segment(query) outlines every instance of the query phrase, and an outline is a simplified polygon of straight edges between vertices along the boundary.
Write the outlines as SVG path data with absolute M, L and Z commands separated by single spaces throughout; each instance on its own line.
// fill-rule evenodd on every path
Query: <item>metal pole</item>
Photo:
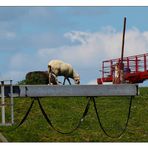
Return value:
M 126 17 L 124 17 L 124 22 L 123 33 L 122 42 L 122 46 L 121 59 L 121 63 L 123 63 L 124 51 L 124 45 L 125 37 L 126 23 Z
M 10 80 L 10 92 L 11 106 L 11 123 L 14 124 L 14 108 L 13 95 L 13 89 L 12 80 Z
M 126 17 L 124 17 L 124 24 L 123 31 L 122 44 L 122 50 L 121 55 L 120 68 L 120 83 L 124 83 L 124 65 L 123 61 L 124 53 L 124 45 L 125 37 L 126 23 Z
M 4 85 L 4 81 L 1 81 L 1 98 L 2 110 L 1 108 L 2 114 L 2 125 L 5 125 L 5 98 Z

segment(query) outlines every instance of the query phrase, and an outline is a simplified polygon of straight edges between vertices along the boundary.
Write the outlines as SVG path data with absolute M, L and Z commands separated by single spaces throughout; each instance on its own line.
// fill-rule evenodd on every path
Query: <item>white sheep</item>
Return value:
M 58 82 L 56 83 L 59 83 L 57 79 L 58 76 L 64 76 L 64 80 L 63 84 L 65 84 L 66 79 L 68 80 L 69 84 L 71 84 L 69 78 L 72 78 L 74 80 L 75 84 L 79 84 L 80 82 L 80 78 L 79 74 L 76 73 L 73 68 L 72 65 L 71 65 L 67 63 L 62 62 L 64 61 L 58 60 L 51 60 L 48 64 L 49 79 L 49 83 L 53 83 L 51 81 L 51 75 L 52 77 L 54 76 L 56 81 Z

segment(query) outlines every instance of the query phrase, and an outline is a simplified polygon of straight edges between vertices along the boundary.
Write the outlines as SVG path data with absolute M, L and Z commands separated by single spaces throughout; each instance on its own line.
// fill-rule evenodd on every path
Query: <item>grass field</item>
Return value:
M 140 95 L 134 98 L 132 103 L 131 114 L 128 126 L 126 132 L 119 138 L 111 138 L 106 136 L 101 129 L 98 123 L 92 101 L 90 107 L 88 114 L 82 123 L 79 129 L 74 132 L 70 134 L 65 135 L 58 133 L 51 128 L 46 121 L 43 116 L 36 101 L 27 119 L 22 126 L 15 130 L 11 132 L 2 132 L 9 142 L 148 142 L 148 88 L 140 88 Z M 82 115 L 88 100 L 89 99 L 84 98 L 80 98 L 75 97 L 71 98 L 42 98 L 41 101 L 47 113 L 55 127 L 64 132 L 70 131 L 72 129 L 76 126 L 79 120 Z M 115 136 L 119 134 L 122 130 L 124 128 L 127 117 L 128 111 L 129 102 L 129 98 L 123 97 L 110 97 L 108 98 L 102 97 L 96 99 L 98 109 L 100 113 L 100 117 L 103 125 L 105 129 L 110 135 Z M 29 107 L 31 102 L 31 98 L 19 99 L 21 98 L 15 98 L 14 102 L 15 104 L 14 108 L 15 114 L 15 126 L 19 123 Z M 0 127 L 0 130 L 6 130 L 11 129 L 14 127 Z

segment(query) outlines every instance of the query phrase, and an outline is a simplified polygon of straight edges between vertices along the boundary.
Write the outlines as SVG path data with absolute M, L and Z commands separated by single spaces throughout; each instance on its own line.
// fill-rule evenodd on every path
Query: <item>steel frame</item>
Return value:
M 141 83 L 146 80 L 148 79 L 148 65 L 147 67 L 148 61 L 148 53 L 143 54 L 137 55 L 126 57 L 123 58 L 124 67 L 125 69 L 129 69 L 131 71 L 124 71 L 124 77 L 126 82 L 129 83 Z M 97 79 L 97 83 L 99 84 L 103 84 L 103 82 L 112 82 L 114 77 L 113 68 L 115 64 L 120 62 L 121 60 L 121 58 L 116 58 L 118 59 L 112 59 L 103 61 L 102 64 L 102 77 Z

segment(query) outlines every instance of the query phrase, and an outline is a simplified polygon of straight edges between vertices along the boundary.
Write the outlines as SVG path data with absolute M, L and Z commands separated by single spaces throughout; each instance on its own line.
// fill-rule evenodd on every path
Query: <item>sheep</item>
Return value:
M 64 85 L 66 80 L 68 80 L 69 84 L 71 85 L 69 78 L 72 78 L 74 80 L 75 84 L 80 84 L 80 78 L 79 74 L 76 73 L 73 68 L 72 65 L 71 65 L 67 63 L 62 62 L 64 61 L 58 60 L 51 60 L 48 64 L 49 81 L 50 83 L 51 81 L 51 74 L 57 81 L 57 77 L 60 76 L 64 76 L 64 80 L 63 85 Z M 57 83 L 59 83 L 58 80 Z

